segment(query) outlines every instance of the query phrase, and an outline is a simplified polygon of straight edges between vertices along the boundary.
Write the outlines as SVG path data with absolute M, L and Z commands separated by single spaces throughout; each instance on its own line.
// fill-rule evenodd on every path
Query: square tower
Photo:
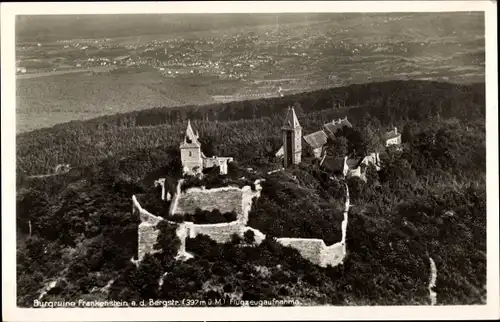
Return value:
M 183 141 L 180 145 L 181 159 L 183 170 L 183 174 L 192 175 L 196 175 L 202 173 L 203 169 L 203 163 L 201 149 L 201 145 L 198 139 L 198 135 L 194 133 L 189 120 L 188 119 L 188 123 L 185 136 Z
M 282 127 L 283 137 L 284 163 L 284 168 L 288 167 L 293 164 L 298 164 L 301 162 L 302 144 L 302 128 L 299 123 L 295 112 L 293 107 L 290 107 Z

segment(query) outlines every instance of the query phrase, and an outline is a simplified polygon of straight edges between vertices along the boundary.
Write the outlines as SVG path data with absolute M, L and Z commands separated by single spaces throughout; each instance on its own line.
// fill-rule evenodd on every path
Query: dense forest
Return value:
M 402 130 L 406 123 L 418 123 L 437 116 L 444 118 L 454 117 L 460 120 L 483 120 L 485 115 L 484 97 L 485 93 L 484 84 L 464 85 L 418 81 L 393 81 L 350 86 L 303 93 L 284 97 L 235 102 L 202 106 L 171 108 L 160 108 L 102 117 L 87 121 L 76 121 L 17 135 L 17 166 L 20 173 L 31 175 L 50 173 L 59 164 L 69 164 L 73 167 L 92 165 L 110 157 L 122 158 L 139 149 L 148 149 L 161 146 L 177 146 L 184 131 L 188 118 L 199 132 L 205 146 L 205 155 L 215 153 L 226 156 L 237 156 L 241 160 L 249 157 L 257 162 L 261 155 L 253 156 L 253 152 L 245 148 L 247 144 L 262 144 L 262 148 L 255 151 L 264 154 L 272 152 L 281 143 L 280 128 L 288 106 L 295 105 L 305 135 L 316 130 L 323 124 L 335 118 L 347 116 L 351 120 L 358 123 L 357 128 L 361 129 L 369 122 L 378 132 L 382 126 L 397 126 Z
M 437 286 L 438 304 L 484 304 L 486 277 L 486 165 L 484 84 L 464 86 L 431 82 L 387 82 L 337 88 L 273 99 L 240 102 L 182 109 L 156 109 L 69 123 L 17 135 L 18 306 L 31 306 L 50 280 L 58 283 L 45 295 L 44 300 L 97 299 L 172 299 L 177 298 L 298 299 L 305 305 L 323 304 L 352 305 L 390 304 L 428 304 L 429 256 L 435 261 L 438 271 Z M 184 262 L 174 261 L 176 240 L 173 225 L 160 224 L 159 253 L 148 257 L 137 267 L 129 261 L 137 254 L 137 226 L 140 219 L 131 214 L 131 195 L 160 195 L 152 183 L 161 176 L 173 181 L 180 177 L 179 143 L 188 118 L 199 132 L 205 154 L 231 156 L 236 160 L 229 173 L 236 173 L 229 181 L 244 175 L 248 181 L 265 177 L 262 196 L 253 203 L 249 224 L 269 236 L 260 246 L 252 246 L 252 236 L 226 244 L 216 244 L 203 236 L 188 241 L 188 249 L 195 257 Z M 358 133 L 329 143 L 333 147 L 344 146 L 346 150 L 380 149 L 380 133 L 395 126 L 402 132 L 403 149 L 383 149 L 381 171 L 371 171 L 366 183 L 356 178 L 347 179 L 353 206 L 350 211 L 347 238 L 348 255 L 341 266 L 324 269 L 305 261 L 293 249 L 281 246 L 272 238 L 286 236 L 323 238 L 327 244 L 339 241 L 341 205 L 345 191 L 308 155 L 301 164 L 276 174 L 266 174 L 267 170 L 279 168 L 279 161 L 273 156 L 281 144 L 280 126 L 289 105 L 295 105 L 305 135 L 334 118 L 347 116 Z M 54 176 L 29 177 L 36 174 L 50 173 L 55 166 L 65 163 L 72 165 L 72 171 Z M 143 203 L 154 214 L 165 209 L 158 200 Z M 216 186 L 221 185 L 221 178 L 214 176 L 204 184 Z M 346 100 L 345 106 L 336 104 L 340 97 Z M 216 214 L 222 222 L 231 217 Z

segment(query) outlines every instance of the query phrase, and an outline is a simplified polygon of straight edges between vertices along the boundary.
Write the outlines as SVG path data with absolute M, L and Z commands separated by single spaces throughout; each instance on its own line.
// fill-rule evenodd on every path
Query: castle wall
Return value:
M 142 260 L 145 255 L 149 253 L 153 254 L 159 251 L 153 249 L 158 237 L 159 231 L 155 228 L 159 222 L 163 220 L 163 218 L 153 215 L 141 207 L 135 196 L 132 197 L 133 209 L 133 215 L 138 213 L 141 221 L 138 228 L 138 261 Z
M 242 190 L 236 187 L 227 187 L 223 188 L 208 189 L 204 190 L 199 188 L 191 188 L 178 196 L 177 204 L 176 208 L 172 209 L 172 214 L 194 214 L 198 207 L 202 210 L 211 211 L 217 208 L 221 213 L 225 213 L 234 211 L 238 214 L 242 214 Z
M 346 253 L 346 245 L 340 242 L 327 247 L 322 239 L 292 238 L 280 238 L 276 240 L 282 245 L 291 247 L 299 251 L 302 257 L 317 265 L 323 267 L 332 266 L 336 266 L 342 262 Z
M 218 157 L 206 158 L 206 156 L 203 160 L 203 167 L 205 168 L 220 167 L 220 174 L 226 175 L 228 172 L 228 163 L 233 161 L 233 157 Z
M 138 261 L 142 260 L 146 254 L 153 254 L 159 252 L 159 250 L 155 250 L 154 247 L 157 241 L 159 233 L 157 229 L 156 225 L 153 225 L 145 223 L 140 223 L 138 230 Z
M 319 259 L 319 266 L 324 267 L 330 266 L 334 267 L 342 263 L 345 257 L 346 253 L 346 247 L 345 243 L 338 242 L 330 246 L 326 246 L 321 252 Z
M 244 237 L 245 232 L 250 230 L 254 232 L 255 243 L 260 244 L 266 237 L 263 233 L 256 229 L 246 226 L 247 221 L 253 198 L 260 196 L 261 187 L 260 180 L 255 181 L 256 191 L 252 191 L 248 185 L 242 189 L 230 187 L 214 189 L 217 193 L 239 191 L 240 197 L 240 206 L 243 213 L 238 220 L 228 223 L 198 225 L 191 222 L 186 222 L 179 224 L 176 233 L 181 242 L 178 252 L 177 259 L 185 259 L 193 256 L 187 253 L 185 248 L 186 242 L 186 238 L 194 238 L 200 234 L 205 235 L 212 239 L 218 243 L 226 243 L 231 241 L 234 234 Z M 298 250 L 301 256 L 315 264 L 323 267 L 330 266 L 335 266 L 341 263 L 345 257 L 346 253 L 346 236 L 347 230 L 348 210 L 350 206 L 348 188 L 346 184 L 346 199 L 345 204 L 344 219 L 342 223 L 342 241 L 327 247 L 322 239 L 292 238 L 280 238 L 276 240 L 283 246 L 288 246 Z M 154 246 L 157 240 L 159 231 L 156 228 L 156 224 L 165 219 L 153 215 L 142 208 L 135 197 L 133 195 L 133 213 L 139 213 L 142 222 L 139 226 L 138 251 L 138 257 L 140 262 L 147 253 L 155 253 Z M 192 188 L 194 191 L 207 194 L 207 190 Z M 181 182 L 180 181 L 176 190 L 180 191 Z
M 315 264 L 319 265 L 321 261 L 321 254 L 326 246 L 322 239 L 316 239 L 294 238 L 277 238 L 277 242 L 284 246 L 289 246 L 299 251 L 300 254 L 306 259 L 310 261 Z
M 182 193 L 181 192 L 181 188 L 182 184 L 184 181 L 184 179 L 180 179 L 177 184 L 176 189 L 176 191 L 173 196 L 170 204 L 169 211 L 169 215 L 173 215 L 177 207 L 179 200 L 180 197 Z
M 244 237 L 244 234 L 248 231 L 252 231 L 254 234 L 254 243 L 258 245 L 263 242 L 266 237 L 262 232 L 258 230 L 248 226 L 244 226 L 241 232 L 242 233 L 242 237 Z
M 229 157 L 207 157 L 203 159 L 203 163 L 204 167 L 208 168 L 220 166 L 221 163 L 225 163 L 226 164 L 233 161 L 233 158 Z
M 181 153 L 181 160 L 183 167 L 183 171 L 190 174 L 195 173 L 200 173 L 203 168 L 203 161 L 200 147 L 184 147 L 180 149 Z M 198 168 L 198 170 L 194 171 L 195 168 Z
M 234 234 L 241 235 L 244 224 L 239 221 L 234 221 L 229 223 L 213 224 L 195 224 L 191 222 L 187 222 L 183 223 L 184 227 L 187 232 L 187 238 L 195 238 L 199 235 L 205 235 L 209 237 L 218 243 L 225 243 L 230 242 Z
M 163 220 L 163 218 L 158 216 L 156 216 L 150 213 L 146 210 L 142 208 L 134 194 L 132 197 L 133 208 L 132 211 L 133 214 L 139 214 L 140 219 L 142 223 L 146 223 L 151 225 L 155 225 L 161 221 Z

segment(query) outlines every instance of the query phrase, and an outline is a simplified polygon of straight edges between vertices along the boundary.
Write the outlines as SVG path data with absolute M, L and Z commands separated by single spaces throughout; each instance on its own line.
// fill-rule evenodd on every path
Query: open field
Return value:
M 45 127 L 68 121 L 88 119 L 93 117 L 161 106 L 180 106 L 190 104 L 204 104 L 213 102 L 209 95 L 204 94 L 204 89 L 199 89 L 194 93 L 189 86 L 183 86 L 170 79 L 166 79 L 154 71 L 135 72 L 115 74 L 111 72 L 101 73 L 95 75 L 91 73 L 75 73 L 18 80 L 17 103 L 18 107 L 17 120 L 18 132 L 28 131 L 33 129 Z
M 432 80 L 456 83 L 484 82 L 484 16 L 474 13 L 460 13 L 408 14 L 337 14 L 304 16 L 300 18 L 288 15 L 242 15 L 231 23 L 229 18 L 217 16 L 190 17 L 192 24 L 183 28 L 178 16 L 171 19 L 152 17 L 126 36 L 122 30 L 131 30 L 132 23 L 124 21 L 119 17 L 79 18 L 83 29 L 71 38 L 64 29 L 64 17 L 46 19 L 45 36 L 30 29 L 42 22 L 32 17 L 18 23 L 18 33 L 22 36 L 17 46 L 17 66 L 26 70 L 17 77 L 17 133 L 52 126 L 61 122 L 86 119 L 103 115 L 162 106 L 202 105 L 214 102 L 276 96 L 321 88 L 388 80 Z M 105 32 L 98 26 L 104 22 L 113 27 Z M 111 72 L 81 72 L 96 69 L 115 69 Z M 60 31 L 49 29 L 50 24 L 59 26 Z M 140 21 L 139 16 L 132 21 Z

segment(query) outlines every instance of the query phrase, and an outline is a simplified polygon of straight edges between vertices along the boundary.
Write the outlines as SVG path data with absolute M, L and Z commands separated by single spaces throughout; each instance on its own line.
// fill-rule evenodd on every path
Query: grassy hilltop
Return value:
M 484 303 L 486 278 L 486 169 L 484 84 L 464 85 L 419 81 L 392 81 L 307 92 L 285 97 L 209 105 L 201 107 L 157 108 L 67 123 L 17 135 L 18 305 L 30 307 L 46 283 L 57 280 L 57 284 L 44 299 L 173 299 L 178 298 L 207 299 L 298 299 L 304 304 L 364 305 L 369 304 L 428 304 L 429 255 L 436 263 L 438 274 L 436 290 L 439 304 L 465 304 Z M 305 135 L 333 118 L 347 115 L 362 139 L 347 144 L 347 150 L 370 149 L 380 132 L 396 125 L 403 134 L 404 148 L 402 152 L 389 150 L 384 153 L 382 171 L 371 174 L 366 184 L 356 179 L 348 179 L 352 205 L 347 236 L 348 255 L 343 266 L 322 269 L 300 258 L 296 251 L 279 245 L 271 239 L 256 247 L 243 247 L 245 240 L 218 246 L 202 236 L 188 242 L 187 247 L 196 257 L 183 263 L 172 261 L 173 227 L 161 227 L 160 247 L 164 252 L 146 258 L 137 269 L 129 260 L 136 254 L 138 217 L 131 215 L 131 194 L 157 195 L 151 183 L 160 176 L 175 178 L 180 175 L 178 145 L 188 118 L 199 132 L 205 153 L 236 157 L 234 169 L 251 178 L 245 169 L 252 166 L 266 180 L 262 196 L 250 214 L 250 222 L 272 237 L 289 236 L 322 238 L 331 242 L 338 239 L 337 203 L 342 200 L 343 191 L 309 159 L 281 174 L 267 176 L 264 171 L 278 167 L 274 154 L 281 144 L 280 127 L 286 107 L 295 105 Z M 66 174 L 37 178 L 30 175 L 49 173 L 57 164 L 68 163 L 74 168 Z M 157 280 L 168 271 L 161 288 Z M 338 106 L 339 96 L 346 102 Z

